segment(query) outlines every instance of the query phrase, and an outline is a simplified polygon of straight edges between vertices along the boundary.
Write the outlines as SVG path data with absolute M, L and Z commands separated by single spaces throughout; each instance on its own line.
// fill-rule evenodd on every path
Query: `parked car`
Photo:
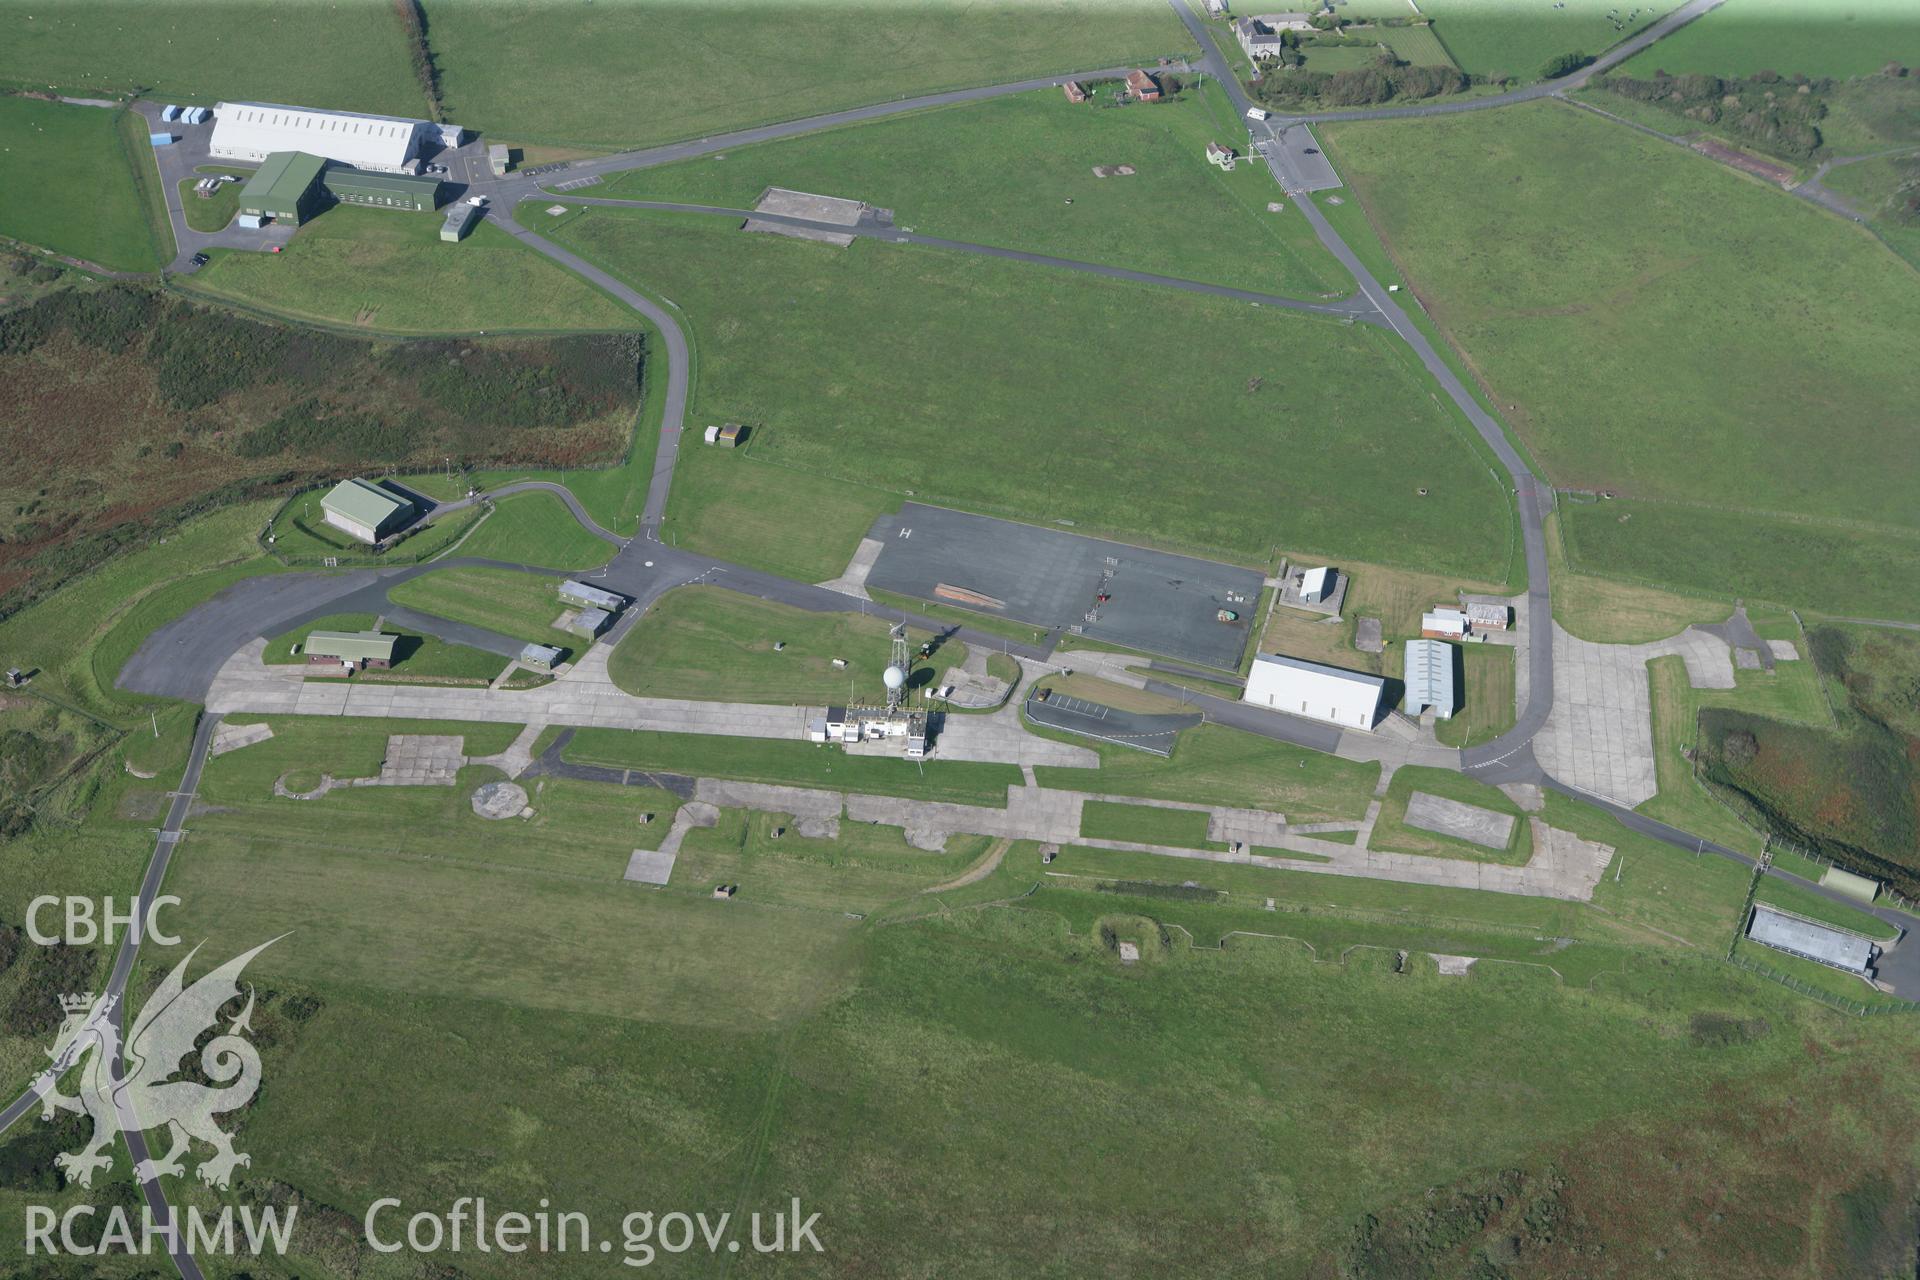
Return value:
M 195 267 L 205 266 L 210 261 L 210 256 L 204 252 L 197 252 L 191 260 Z

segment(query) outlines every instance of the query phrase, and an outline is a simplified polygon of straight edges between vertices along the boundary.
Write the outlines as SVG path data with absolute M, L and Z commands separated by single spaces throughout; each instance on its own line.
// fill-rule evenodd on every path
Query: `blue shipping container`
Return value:
M 150 137 L 150 144 L 155 147 L 170 145 L 175 141 L 175 137 L 169 133 L 152 133 Z

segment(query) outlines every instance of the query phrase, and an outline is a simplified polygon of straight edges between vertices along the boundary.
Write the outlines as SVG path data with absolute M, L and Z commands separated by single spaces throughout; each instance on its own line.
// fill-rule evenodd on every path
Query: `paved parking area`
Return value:
M 1408 825 L 1496 850 L 1505 850 L 1511 839 L 1515 820 L 1513 816 L 1420 791 L 1410 794 L 1404 820 Z
M 1264 585 L 1262 573 L 1202 559 L 1149 550 L 1063 531 L 910 503 L 899 513 L 877 519 L 868 536 L 882 545 L 864 585 L 1000 616 L 1224 670 L 1237 670 Z M 1229 624 L 1217 620 L 1222 608 L 1239 615 Z

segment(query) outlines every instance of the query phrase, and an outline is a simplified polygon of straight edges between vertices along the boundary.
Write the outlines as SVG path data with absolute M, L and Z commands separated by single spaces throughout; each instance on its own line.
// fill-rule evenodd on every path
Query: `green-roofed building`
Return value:
M 342 203 L 415 211 L 433 211 L 438 205 L 440 182 L 434 177 L 370 172 L 343 166 L 330 166 L 323 172 L 322 181 L 327 192 Z
M 269 217 L 296 225 L 311 217 L 323 207 L 325 197 L 319 182 L 326 163 L 322 158 L 300 152 L 283 151 L 269 154 L 243 187 L 238 198 L 238 211 L 242 216 Z
M 359 478 L 342 482 L 321 499 L 321 505 L 325 522 L 363 542 L 376 543 L 405 524 L 413 513 L 413 504 L 398 494 Z
M 306 638 L 305 655 L 309 666 L 337 665 L 346 668 L 386 668 L 391 666 L 397 635 L 373 631 L 357 632 L 314 631 Z

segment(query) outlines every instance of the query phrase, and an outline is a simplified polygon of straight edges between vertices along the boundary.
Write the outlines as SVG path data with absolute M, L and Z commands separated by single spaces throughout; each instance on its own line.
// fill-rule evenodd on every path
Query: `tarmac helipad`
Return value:
M 1257 571 L 1036 526 L 909 503 L 899 513 L 878 518 L 867 536 L 882 546 L 864 585 L 999 616 L 1223 670 L 1237 671 L 1264 585 L 1264 575 Z M 1218 620 L 1222 609 L 1237 616 L 1230 622 Z

